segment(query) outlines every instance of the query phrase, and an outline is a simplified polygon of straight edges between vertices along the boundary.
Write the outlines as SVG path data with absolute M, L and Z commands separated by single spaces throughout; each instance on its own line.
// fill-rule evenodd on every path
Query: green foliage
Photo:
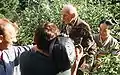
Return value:
M 120 75 L 120 56 L 116 55 L 108 54 L 110 55 L 106 55 L 103 57 L 101 57 L 102 61 L 101 67 L 98 71 L 94 71 L 93 75 Z
M 79 17 L 89 23 L 92 29 L 93 34 L 94 33 L 98 33 L 98 29 L 97 28 L 100 21 L 104 19 L 112 19 L 115 21 L 111 34 L 116 38 L 119 40 L 120 40 L 120 1 L 118 0 L 0 0 L 0 18 L 7 18 L 14 22 L 17 22 L 20 28 L 18 38 L 18 42 L 16 43 L 22 45 L 27 44 L 31 44 L 33 41 L 34 31 L 36 27 L 36 26 L 41 25 L 41 27 L 44 22 L 49 21 L 57 24 L 60 28 L 62 24 L 61 19 L 61 13 L 60 13 L 63 6 L 64 5 L 70 3 L 71 3 L 77 8 L 79 15 Z M 109 55 L 103 58 L 104 63 L 103 66 L 96 74 L 99 75 L 116 75 L 120 74 L 120 72 L 118 72 L 120 69 L 120 60 L 117 59 L 120 57 Z M 118 61 L 115 61 L 116 60 Z
M 17 21 L 16 20 L 18 16 L 16 12 L 17 6 L 18 8 L 19 1 L 17 0 L 0 0 L 0 14 L 4 15 L 5 17 L 9 19 L 13 20 Z
M 27 2 L 28 3 L 26 8 L 25 6 L 25 10 L 22 10 L 20 15 L 19 20 L 18 20 L 21 26 L 20 29 L 21 27 L 20 32 L 20 37 L 18 39 L 19 41 L 18 42 L 19 44 L 23 44 L 28 43 L 28 44 L 32 42 L 33 38 L 33 32 L 35 29 L 37 25 L 41 25 L 41 27 L 43 23 L 47 21 L 53 22 L 57 24 L 60 23 L 60 16 L 59 12 L 60 14 L 60 8 L 62 8 L 58 5 L 55 5 L 57 4 L 55 3 L 59 1 L 54 1 L 55 2 L 51 1 L 51 2 L 47 0 L 42 0 L 44 1 L 40 0 L 31 0 Z M 61 3 L 59 2 L 59 4 L 63 4 Z M 24 34 L 21 34 L 22 33 Z
M 4 18 L 4 15 L 0 14 L 0 18 Z

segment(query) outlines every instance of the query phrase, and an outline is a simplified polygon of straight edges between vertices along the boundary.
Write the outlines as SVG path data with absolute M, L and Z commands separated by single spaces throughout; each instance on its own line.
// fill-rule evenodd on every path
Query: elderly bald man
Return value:
M 67 37 L 69 37 L 73 40 L 75 45 L 82 45 L 82 48 L 83 46 L 85 56 L 80 60 L 79 67 L 84 70 L 87 68 L 90 72 L 90 70 L 93 64 L 95 55 L 96 53 L 96 45 L 93 39 L 92 32 L 91 34 L 91 29 L 89 25 L 89 24 L 82 20 L 78 18 L 78 14 L 76 9 L 72 4 L 68 4 L 63 7 L 61 12 L 62 16 L 62 20 L 65 25 L 64 26 L 62 30 L 61 31 L 61 35 L 67 35 Z

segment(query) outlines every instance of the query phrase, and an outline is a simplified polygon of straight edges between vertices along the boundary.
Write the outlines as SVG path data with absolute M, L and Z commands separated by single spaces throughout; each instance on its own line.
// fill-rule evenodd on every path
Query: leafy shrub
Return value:
M 79 17 L 89 23 L 92 29 L 93 34 L 94 33 L 98 33 L 98 32 L 97 28 L 100 21 L 104 19 L 111 19 L 114 21 L 114 25 L 111 33 L 113 36 L 119 40 L 120 40 L 120 1 L 118 0 L 0 0 L 0 18 L 7 18 L 14 22 L 17 22 L 20 28 L 19 33 L 18 40 L 17 44 L 22 45 L 27 44 L 31 44 L 33 41 L 34 31 L 36 27 L 36 26 L 41 25 L 46 21 L 48 21 L 52 22 L 56 24 L 60 27 L 62 26 L 61 17 L 61 10 L 64 4 L 71 3 L 77 8 L 79 15 Z M 103 58 L 102 59 L 104 63 L 103 64 L 103 68 L 93 74 L 102 75 L 118 75 L 120 74 L 119 69 L 120 71 L 120 61 L 118 56 L 108 55 Z
M 109 55 L 104 55 L 106 56 L 101 57 L 102 61 L 101 68 L 93 72 L 93 75 L 120 75 L 120 56 L 116 55 L 108 54 Z

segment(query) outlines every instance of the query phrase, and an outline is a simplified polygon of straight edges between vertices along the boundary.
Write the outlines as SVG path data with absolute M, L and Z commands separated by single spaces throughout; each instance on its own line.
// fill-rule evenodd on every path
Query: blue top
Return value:
M 33 46 L 13 46 L 8 49 L 2 51 L 3 55 L 4 64 L 1 64 L 0 62 L 0 75 L 22 75 L 20 74 L 19 63 L 19 57 L 21 53 L 25 51 L 30 50 L 30 48 Z M 0 55 L 1 57 L 1 53 L 0 51 Z

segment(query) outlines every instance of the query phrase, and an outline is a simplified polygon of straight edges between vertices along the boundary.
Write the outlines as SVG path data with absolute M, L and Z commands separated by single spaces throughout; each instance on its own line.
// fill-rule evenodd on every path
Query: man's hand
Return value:
M 84 62 L 81 66 L 81 68 L 80 66 L 81 70 L 89 69 L 89 64 L 88 64 Z
M 71 75 L 76 75 L 78 66 L 81 58 L 82 58 L 83 54 L 83 47 L 80 45 L 76 47 L 75 50 L 76 55 L 76 59 L 71 69 Z
M 79 64 L 79 62 L 83 55 L 83 48 L 80 44 L 78 48 L 77 46 L 75 49 L 76 56 L 76 60 Z

